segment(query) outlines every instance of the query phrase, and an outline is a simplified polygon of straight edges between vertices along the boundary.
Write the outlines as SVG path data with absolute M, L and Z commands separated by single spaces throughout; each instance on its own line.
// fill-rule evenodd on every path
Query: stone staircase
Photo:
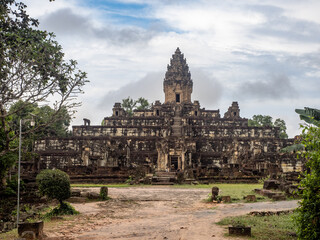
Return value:
M 181 117 L 177 116 L 175 116 L 174 118 L 173 116 L 174 122 L 172 126 L 172 136 L 182 136 L 182 126 L 181 121 L 182 123 Z
M 153 175 L 151 183 L 153 185 L 174 185 L 175 181 L 176 183 L 177 176 L 176 172 L 156 172 L 154 177 Z

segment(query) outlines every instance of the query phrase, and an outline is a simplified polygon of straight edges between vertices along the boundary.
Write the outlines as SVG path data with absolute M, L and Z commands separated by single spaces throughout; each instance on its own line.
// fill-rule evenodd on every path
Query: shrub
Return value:
M 36 178 L 39 188 L 40 194 L 46 196 L 50 199 L 57 199 L 60 203 L 61 206 L 63 202 L 63 201 L 69 198 L 71 194 L 70 185 L 70 180 L 68 174 L 60 170 L 51 170 L 47 169 L 42 171 L 38 174 Z
M 300 205 L 297 210 L 298 214 L 295 219 L 298 227 L 298 235 L 299 239 L 306 239 L 313 240 L 320 239 L 320 128 L 311 126 L 305 126 L 303 130 L 302 138 L 303 137 L 302 143 L 305 147 L 305 151 L 300 154 L 307 160 L 306 165 L 307 171 L 303 173 L 304 177 L 299 184 L 302 189 L 302 200 L 300 201 Z

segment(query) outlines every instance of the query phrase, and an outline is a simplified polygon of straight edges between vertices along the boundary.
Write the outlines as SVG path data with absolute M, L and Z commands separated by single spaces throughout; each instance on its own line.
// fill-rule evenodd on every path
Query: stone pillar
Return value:
M 181 167 L 182 167 L 181 160 L 181 156 L 179 156 L 178 159 L 178 169 L 182 170 Z
M 161 169 L 161 153 L 160 149 L 157 149 L 158 151 L 157 166 L 157 170 L 160 171 Z
M 185 152 L 183 152 L 181 156 L 182 160 L 181 158 L 182 165 L 181 163 L 181 170 L 183 170 L 184 172 L 185 166 Z
M 86 146 L 83 150 L 82 155 L 83 164 L 84 166 L 88 166 L 89 164 L 89 155 L 90 149 L 87 147 Z
M 168 154 L 167 153 L 163 154 L 165 155 L 164 158 L 165 158 L 164 161 L 165 165 L 164 163 L 164 169 L 163 170 L 169 169 L 170 171 L 170 167 L 168 165 Z

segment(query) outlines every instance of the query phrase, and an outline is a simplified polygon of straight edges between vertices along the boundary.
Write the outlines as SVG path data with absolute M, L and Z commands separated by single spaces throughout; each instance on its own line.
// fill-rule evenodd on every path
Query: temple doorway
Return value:
M 170 171 L 177 171 L 178 169 L 179 163 L 178 165 L 179 157 L 177 156 L 171 156 L 170 159 Z

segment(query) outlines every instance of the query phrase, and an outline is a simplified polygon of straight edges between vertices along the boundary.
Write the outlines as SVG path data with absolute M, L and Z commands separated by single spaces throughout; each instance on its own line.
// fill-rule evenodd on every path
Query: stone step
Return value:
M 175 182 L 176 178 L 177 177 L 153 177 L 152 180 L 152 182 Z
M 171 177 L 169 176 L 155 176 L 151 179 L 158 181 L 170 181 Z
M 159 177 L 163 177 L 161 176 L 168 177 L 175 177 L 177 175 L 176 172 L 156 172 L 155 175 Z
M 152 182 L 151 185 L 174 185 L 174 183 L 172 182 Z

